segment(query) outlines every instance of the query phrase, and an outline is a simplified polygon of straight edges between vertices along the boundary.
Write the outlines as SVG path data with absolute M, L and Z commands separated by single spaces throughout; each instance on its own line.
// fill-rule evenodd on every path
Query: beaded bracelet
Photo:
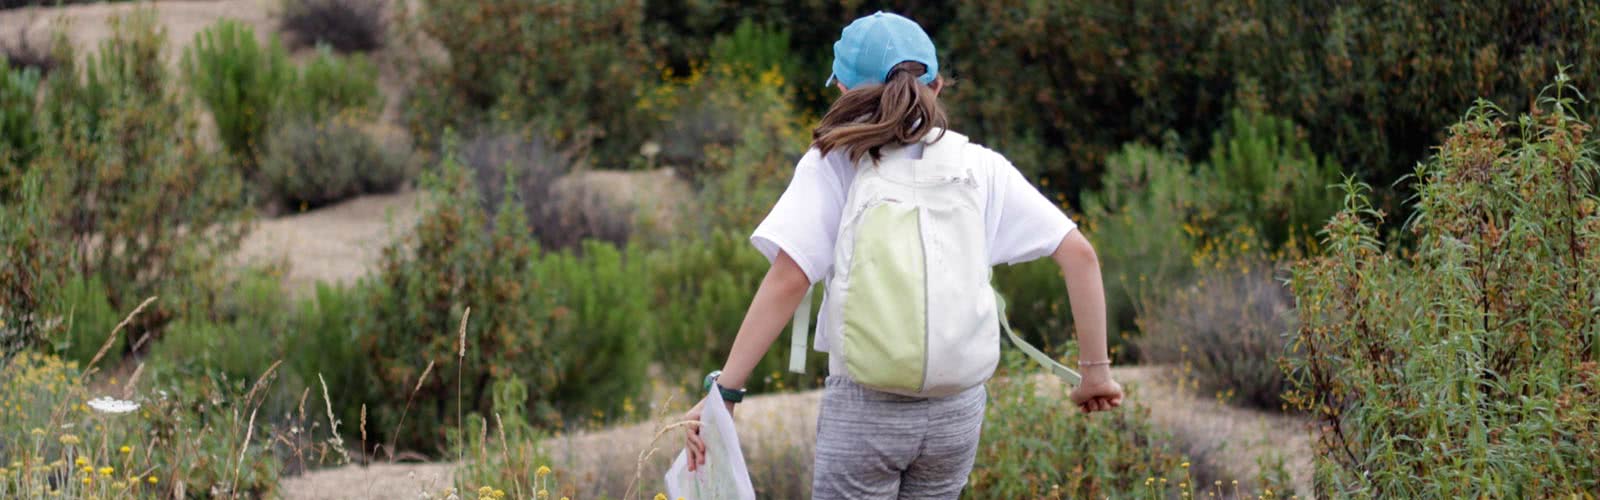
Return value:
M 1111 364 L 1111 360 L 1107 359 L 1108 360 L 1096 361 L 1079 361 L 1078 364 L 1081 367 L 1089 367 L 1101 365 L 1105 365 L 1109 366 Z

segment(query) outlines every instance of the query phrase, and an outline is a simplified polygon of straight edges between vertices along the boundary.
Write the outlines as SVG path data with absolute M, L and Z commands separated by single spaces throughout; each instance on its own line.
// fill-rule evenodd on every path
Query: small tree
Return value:
M 1418 238 L 1415 249 L 1386 249 L 1374 224 L 1385 215 L 1371 208 L 1366 186 L 1347 181 L 1345 206 L 1323 229 L 1326 254 L 1298 265 L 1292 278 L 1301 321 L 1291 349 L 1302 354 L 1292 366 L 1296 389 L 1289 399 L 1319 419 L 1317 483 L 1325 494 L 1406 498 L 1515 497 L 1557 496 L 1600 489 L 1600 375 L 1600 215 L 1597 211 L 1596 153 L 1585 137 L 1591 127 L 1573 114 L 1573 94 L 1563 74 L 1532 113 L 1509 123 L 1497 108 L 1481 101 L 1450 132 L 1434 158 L 1418 168 L 1415 213 L 1405 226 Z

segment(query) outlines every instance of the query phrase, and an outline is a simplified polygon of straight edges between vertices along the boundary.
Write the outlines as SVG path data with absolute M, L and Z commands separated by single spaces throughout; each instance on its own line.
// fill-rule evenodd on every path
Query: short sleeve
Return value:
M 788 254 L 801 268 L 812 283 L 818 282 L 831 272 L 835 239 L 846 196 L 845 187 L 839 173 L 816 149 L 811 149 L 799 161 L 790 184 L 769 213 L 752 234 L 751 242 L 770 262 L 776 260 L 779 249 Z
M 993 172 L 994 178 L 988 214 L 991 264 L 1015 264 L 1030 261 L 1052 254 L 1069 232 L 1076 228 L 1076 224 L 1055 204 L 1024 178 L 1012 164 L 1002 158 L 995 158 Z

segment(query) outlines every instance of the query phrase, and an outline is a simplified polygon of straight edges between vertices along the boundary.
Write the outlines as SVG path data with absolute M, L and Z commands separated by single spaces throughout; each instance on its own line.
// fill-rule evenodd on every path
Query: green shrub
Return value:
M 698 185 L 710 184 L 733 168 L 749 165 L 760 175 L 776 175 L 789 172 L 809 141 L 803 124 L 785 97 L 790 87 L 777 67 L 757 71 L 718 62 L 708 70 L 698 69 L 681 78 L 668 76 L 665 82 L 649 89 L 637 104 L 638 110 L 654 123 L 651 138 L 659 142 L 660 152 L 656 159 Z
M 248 271 L 232 282 L 227 292 L 210 305 L 206 314 L 190 314 L 170 326 L 161 338 L 155 342 L 146 358 L 157 374 L 170 369 L 196 371 L 233 380 L 248 380 L 258 376 L 276 361 L 284 358 L 284 341 L 288 333 L 293 310 L 281 288 L 281 278 L 272 272 Z
M 370 59 L 359 54 L 344 56 L 336 55 L 326 46 L 318 45 L 315 57 L 311 58 L 299 71 L 296 85 L 286 92 L 287 107 L 293 115 L 321 121 L 349 111 L 376 112 L 382 107 L 382 100 L 377 83 L 378 71 Z
M 1536 7 L 1505 0 L 1469 3 L 1366 0 L 1351 2 L 1258 2 L 1243 0 L 1203 3 L 1166 0 L 1145 0 L 1108 5 L 1097 1 L 1010 0 L 962 3 L 955 8 L 955 19 L 934 31 L 948 70 L 962 82 L 948 93 L 956 127 L 1007 154 L 1027 172 L 1044 175 L 1060 186 L 1091 186 L 1105 160 L 1127 142 L 1156 142 L 1168 131 L 1176 131 L 1187 151 L 1198 153 L 1222 122 L 1215 120 L 1248 85 L 1256 85 L 1268 111 L 1306 126 L 1313 150 L 1346 166 L 1361 166 L 1360 174 L 1375 185 L 1389 186 L 1429 153 L 1444 128 L 1459 117 L 1456 113 L 1481 95 L 1509 108 L 1528 108 L 1545 78 L 1560 64 L 1574 64 L 1573 75 L 1593 75 L 1600 66 L 1600 42 L 1590 29 L 1600 13 L 1580 2 L 1562 1 Z M 1592 95 L 1598 82 L 1584 81 L 1584 93 Z M 1382 204 L 1398 210 L 1398 199 L 1389 198 Z
M 624 401 L 640 399 L 639 389 L 645 386 L 645 371 L 652 352 L 650 331 L 651 309 L 644 252 L 631 246 L 625 254 L 607 243 L 590 240 L 581 245 L 581 254 L 569 251 L 545 253 L 538 266 L 536 283 L 549 289 L 556 296 L 553 314 L 562 320 L 551 341 L 553 347 L 574 355 L 556 357 L 560 385 L 551 398 L 556 407 L 568 415 L 587 410 L 613 414 L 624 407 Z
M 964 498 L 1167 498 L 1181 491 L 1197 491 L 1190 474 L 1190 465 L 1176 449 L 1171 437 L 1149 422 L 1149 410 L 1138 403 L 1138 393 L 1132 390 L 1121 408 L 1104 414 L 1083 415 L 1069 403 L 1069 386 L 1026 375 L 1033 371 L 1023 357 L 1006 353 L 1007 376 L 997 377 L 988 383 L 989 399 L 976 463 Z
M 450 56 L 449 65 L 425 68 L 413 100 L 411 125 L 419 144 L 435 144 L 440 138 L 435 132 L 475 124 L 489 117 L 514 124 L 530 123 L 564 149 L 570 147 L 586 149 L 593 143 L 605 164 L 628 158 L 638 149 L 640 128 L 632 108 L 641 81 L 654 72 L 646 61 L 640 26 L 643 9 L 639 0 L 544 0 L 533 2 L 518 0 L 427 0 L 417 9 L 420 29 L 439 42 Z
M 54 334 L 59 334 L 63 321 L 51 310 L 55 304 L 53 294 L 59 289 L 67 262 L 67 248 L 56 235 L 57 227 L 48 206 L 40 202 L 45 199 L 45 180 L 40 171 L 23 173 L 17 181 L 19 202 L 0 203 L 0 364 Z
M 355 117 L 347 114 L 316 122 L 307 119 L 287 120 L 278 125 L 267 138 L 266 153 L 259 170 L 269 192 L 288 207 L 313 208 L 337 202 L 361 194 L 393 191 L 410 178 L 411 168 L 410 159 L 394 148 L 378 142 L 365 131 Z
M 66 242 L 64 268 L 86 278 L 95 278 L 109 288 L 107 295 L 114 310 L 129 311 L 152 294 L 165 297 L 126 329 L 127 340 L 136 340 L 173 319 L 179 309 L 209 293 L 220 264 L 239 245 L 249 213 L 244 207 L 241 181 L 234 171 L 224 166 L 223 159 L 195 143 L 197 122 L 172 93 L 161 57 L 165 41 L 151 10 L 112 19 L 112 36 L 84 62 L 60 68 L 50 77 L 47 112 L 40 152 L 27 168 L 42 184 L 26 204 L 51 223 L 35 235 Z
M 344 422 L 359 422 L 358 405 L 369 400 L 370 384 L 374 378 L 360 349 L 361 321 L 367 291 L 359 286 L 341 286 L 318 282 L 311 294 L 298 300 L 282 348 L 286 370 L 296 375 L 293 379 L 308 385 L 315 381 L 323 381 L 338 394 L 333 411 Z
M 1192 279 L 1143 307 L 1138 322 L 1142 334 L 1136 342 L 1145 361 L 1180 366 L 1180 385 L 1192 384 L 1196 389 L 1253 407 L 1271 410 L 1285 409 L 1283 395 L 1291 387 L 1279 361 L 1289 354 L 1286 337 L 1293 327 L 1293 299 L 1272 261 L 1264 253 L 1257 237 L 1247 232 L 1206 245 L 1229 247 L 1224 249 L 1204 248 L 1197 253 L 1197 269 Z
M 392 433 L 401 448 L 437 449 L 446 442 L 442 429 L 459 426 L 457 414 L 492 411 L 488 382 L 515 376 L 526 384 L 528 417 L 536 424 L 549 424 L 587 409 L 565 406 L 570 401 L 598 404 L 607 394 L 613 396 L 601 410 L 625 403 L 614 395 L 637 393 L 639 363 L 640 335 L 635 318 L 608 318 L 609 308 L 638 309 L 638 302 L 626 294 L 646 292 L 637 282 L 615 282 L 608 289 L 582 280 L 638 273 L 635 261 L 611 258 L 615 253 L 594 245 L 582 257 L 595 260 L 566 269 L 577 262 L 568 257 L 542 255 L 528 232 L 528 223 L 506 191 L 493 217 L 482 207 L 471 179 L 453 154 L 446 156 L 438 176 L 429 180 L 434 195 L 429 209 L 406 242 L 387 248 L 366 307 L 360 348 L 376 373 L 372 428 Z M 614 366 L 619 375 L 603 384 L 594 384 L 594 367 Z M 473 311 L 462 338 L 458 329 L 468 307 Z M 398 420 L 415 392 L 415 401 L 402 427 Z
M 1319 422 L 1316 483 L 1322 496 L 1431 497 L 1507 497 L 1580 495 L 1600 488 L 1600 395 L 1597 362 L 1600 357 L 1600 195 L 1595 184 L 1600 171 L 1587 126 L 1574 111 L 1573 92 L 1563 74 L 1531 113 L 1510 120 L 1487 102 L 1474 107 L 1450 132 L 1434 158 L 1418 167 L 1416 205 L 1406 228 L 1418 239 L 1414 250 L 1399 251 L 1381 241 L 1375 224 L 1385 215 L 1373 208 L 1365 186 L 1348 182 L 1345 206 L 1324 228 L 1325 254 L 1296 266 L 1292 282 L 1301 320 L 1291 350 L 1304 354 L 1295 365 L 1293 403 L 1313 412 Z
M 279 17 L 280 29 L 289 34 L 292 41 L 300 46 L 328 45 L 344 53 L 372 51 L 384 47 L 387 27 L 386 0 L 283 0 Z
M 122 315 L 112 307 L 108 294 L 108 288 L 96 277 L 74 276 L 66 280 L 56 297 L 59 303 L 54 306 L 53 315 L 64 320 L 60 334 L 51 339 L 54 351 L 68 360 L 87 365 L 108 339 L 115 325 L 122 319 Z M 119 337 L 112 340 L 112 352 L 124 352 L 129 341 Z
M 38 142 L 38 131 L 35 98 L 40 78 L 38 71 L 31 69 L 14 70 L 0 67 L 0 200 L 8 200 L 14 187 L 6 185 L 6 180 L 16 180 L 20 166 L 29 162 Z
M 283 101 L 283 97 L 294 84 L 296 74 L 275 34 L 264 47 L 258 44 L 253 29 L 239 21 L 224 19 L 197 34 L 193 43 L 183 54 L 181 66 L 194 93 L 211 111 L 222 141 L 229 151 L 245 163 L 252 165 L 260 153 L 263 139 Z M 244 174 L 252 178 L 256 173 L 247 167 Z
M 651 301 L 654 313 L 651 331 L 658 344 L 656 359 L 669 369 L 668 379 L 682 382 L 683 386 L 698 390 L 699 377 L 724 364 L 755 292 L 770 266 L 740 233 L 723 230 L 714 230 L 702 238 L 684 239 L 654 253 L 649 264 Z M 786 387 L 801 388 L 816 386 L 818 375 L 825 373 L 825 355 L 809 350 L 808 374 L 798 375 L 787 371 L 788 349 L 787 332 L 752 371 L 748 386 L 754 391 L 768 391 Z
M 1332 189 L 1341 174 L 1339 167 L 1313 154 L 1305 133 L 1289 120 L 1236 107 L 1228 113 L 1225 127 L 1213 135 L 1211 150 L 1199 181 L 1208 185 L 1215 199 L 1210 201 L 1222 224 L 1234 227 L 1248 226 L 1273 248 L 1299 246 L 1299 242 L 1315 243 L 1311 235 L 1334 211 L 1338 204 L 1337 192 Z
M 527 386 L 514 376 L 492 382 L 492 414 L 471 414 L 460 429 L 453 446 L 458 457 L 468 457 L 455 472 L 454 482 L 461 492 L 477 493 L 475 498 L 496 497 L 492 494 L 478 493 L 487 487 L 489 493 L 497 490 L 512 498 L 527 498 L 544 497 L 539 491 L 557 491 L 549 478 L 549 455 L 540 447 L 547 435 L 526 421 L 524 402 L 528 399 Z

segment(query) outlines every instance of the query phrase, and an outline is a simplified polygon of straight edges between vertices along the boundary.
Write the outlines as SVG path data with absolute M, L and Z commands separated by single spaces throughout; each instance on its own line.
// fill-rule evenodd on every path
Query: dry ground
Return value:
M 1310 498 L 1310 441 L 1304 421 L 1295 417 L 1236 407 L 1191 394 L 1166 381 L 1163 367 L 1121 367 L 1114 369 L 1118 380 L 1137 386 L 1140 403 L 1150 408 L 1153 420 L 1187 444 L 1187 452 L 1204 460 L 1224 475 L 1249 480 L 1255 473 L 1256 457 L 1271 452 L 1283 454 L 1300 496 Z M 568 473 L 562 480 L 590 496 L 621 496 L 637 469 L 647 487 L 657 487 L 671 457 L 681 448 L 681 435 L 670 431 L 652 444 L 656 431 L 673 419 L 665 418 L 651 422 L 553 438 L 546 443 L 556 467 Z M 798 459 L 809 462 L 815 437 L 815 421 L 821 392 L 810 391 L 801 393 L 758 396 L 739 408 L 737 416 L 748 462 L 778 462 L 764 470 L 751 471 L 760 480 L 785 481 L 781 469 Z M 322 471 L 283 480 L 284 494 L 290 499 L 379 498 L 415 497 L 421 491 L 435 491 L 448 483 L 451 464 L 429 463 L 384 465 L 365 468 L 354 466 Z M 1052 418 L 1085 418 L 1074 411 L 1065 410 Z M 639 467 L 639 456 L 653 449 L 657 450 Z

